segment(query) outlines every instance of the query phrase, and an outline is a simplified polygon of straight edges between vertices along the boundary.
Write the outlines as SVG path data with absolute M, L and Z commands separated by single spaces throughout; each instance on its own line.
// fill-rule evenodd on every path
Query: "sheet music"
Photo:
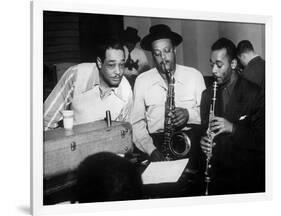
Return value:
M 143 184 L 155 184 L 160 183 L 177 182 L 181 175 L 189 160 L 188 157 L 187 159 L 183 159 L 171 161 L 151 162 L 142 175 Z

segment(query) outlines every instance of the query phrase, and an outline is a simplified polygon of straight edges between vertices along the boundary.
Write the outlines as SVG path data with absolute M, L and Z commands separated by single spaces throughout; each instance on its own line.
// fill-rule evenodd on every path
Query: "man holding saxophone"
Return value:
M 176 48 L 182 41 L 182 37 L 178 34 L 174 32 L 166 25 L 161 24 L 150 27 L 150 33 L 141 40 L 141 47 L 146 50 L 151 51 L 156 67 L 139 75 L 136 80 L 134 90 L 134 102 L 132 114 L 133 140 L 138 149 L 150 156 L 152 161 L 160 161 L 166 159 L 165 155 L 160 149 L 163 140 L 164 122 L 173 126 L 175 130 L 185 130 L 188 123 L 195 124 L 200 124 L 200 116 L 199 109 L 202 91 L 205 89 L 205 85 L 202 74 L 194 68 L 184 66 L 176 64 Z M 172 112 L 167 114 L 165 111 L 167 98 L 171 98 L 171 103 L 173 108 Z M 167 72 L 173 77 L 170 84 L 168 79 Z M 169 121 L 166 121 L 165 116 L 169 116 Z M 169 97 L 168 92 L 172 92 Z
M 201 108 L 201 116 L 202 124 L 207 132 L 200 140 L 202 150 L 207 156 L 206 163 L 210 165 L 205 168 L 206 194 L 225 194 L 240 193 L 265 192 L 265 104 L 263 91 L 256 85 L 243 78 L 236 72 L 237 62 L 235 45 L 229 40 L 225 38 L 221 38 L 212 45 L 210 61 L 213 76 L 218 86 L 217 89 L 212 86 L 202 93 Z M 209 120 L 209 117 L 212 113 L 212 106 L 216 100 L 214 115 Z M 213 101 L 214 96 L 217 98 Z

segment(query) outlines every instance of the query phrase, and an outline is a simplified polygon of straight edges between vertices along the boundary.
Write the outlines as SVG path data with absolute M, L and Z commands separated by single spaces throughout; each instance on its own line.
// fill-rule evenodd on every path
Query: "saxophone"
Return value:
M 175 94 L 174 87 L 175 81 L 174 74 L 167 70 L 164 61 L 162 61 L 161 65 L 163 72 L 165 72 L 167 78 L 168 84 L 168 89 L 165 106 L 165 111 L 164 132 L 164 136 L 162 148 L 164 156 L 166 160 L 170 160 L 179 159 L 184 157 L 189 153 L 191 146 L 191 142 L 187 134 L 181 131 L 175 131 L 175 126 L 173 125 L 172 118 L 175 108 Z
M 208 138 L 209 138 L 211 147 L 210 151 L 206 154 L 206 160 L 205 173 L 204 171 L 205 176 L 205 180 L 206 186 L 205 195 L 208 195 L 209 193 L 209 184 L 211 181 L 210 172 L 211 166 L 210 161 L 212 156 L 213 144 L 214 134 L 211 130 L 211 122 L 214 117 L 215 108 L 216 98 L 217 87 L 217 83 L 218 82 L 214 81 L 213 86 L 213 92 L 212 103 L 210 107 L 209 116 L 208 128 L 206 133 Z

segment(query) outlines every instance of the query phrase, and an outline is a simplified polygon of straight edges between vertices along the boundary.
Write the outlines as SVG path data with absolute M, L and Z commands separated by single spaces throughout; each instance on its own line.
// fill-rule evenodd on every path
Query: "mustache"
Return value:
M 161 61 L 158 67 L 159 67 L 159 70 L 166 73 L 167 72 L 171 70 L 173 70 L 173 65 L 170 64 L 172 63 L 168 60 L 164 61 Z
M 123 77 L 120 75 L 116 75 L 114 76 L 110 77 L 116 79 L 118 79 L 116 78 L 120 79 Z
M 167 60 L 168 61 L 161 61 L 159 65 L 160 68 L 162 69 L 164 66 L 165 68 L 166 69 L 171 67 L 171 62 Z
M 165 64 L 170 64 L 170 61 L 168 60 L 162 60 L 160 63 L 160 65 L 164 64 L 167 65 Z

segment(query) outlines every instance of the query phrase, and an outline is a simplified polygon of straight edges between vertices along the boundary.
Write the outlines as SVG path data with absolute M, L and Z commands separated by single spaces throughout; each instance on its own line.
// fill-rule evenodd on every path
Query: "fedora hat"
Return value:
M 178 34 L 172 31 L 171 30 L 169 26 L 162 24 L 158 24 L 160 25 L 157 25 L 150 27 L 149 34 L 142 39 L 140 43 L 141 47 L 145 50 L 151 51 L 151 45 L 153 41 L 160 39 L 165 39 L 167 38 L 171 40 L 173 45 L 175 46 L 179 45 L 182 41 L 182 37 Z
M 127 41 L 136 43 L 140 41 L 140 38 L 137 33 L 138 33 L 138 30 L 132 27 L 127 27 L 126 30 L 123 31 L 121 35 L 121 38 L 123 42 L 126 42 Z

